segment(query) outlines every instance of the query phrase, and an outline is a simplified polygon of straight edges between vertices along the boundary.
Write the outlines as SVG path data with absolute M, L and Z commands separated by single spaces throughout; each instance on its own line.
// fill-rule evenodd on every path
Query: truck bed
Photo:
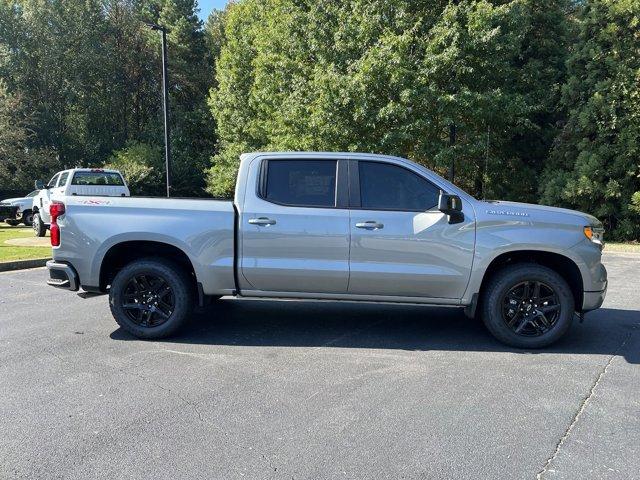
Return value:
M 54 248 L 54 259 L 71 262 L 76 268 L 82 286 L 96 289 L 101 286 L 100 267 L 110 248 L 117 244 L 132 241 L 126 247 L 133 249 L 152 246 L 154 242 L 168 243 L 177 247 L 187 254 L 197 276 L 206 287 L 205 294 L 220 295 L 232 293 L 234 286 L 233 268 L 234 254 L 234 230 L 235 214 L 232 201 L 208 199 L 181 199 L 126 197 L 104 197 L 68 196 L 63 199 L 68 214 L 59 220 L 62 232 L 61 245 Z

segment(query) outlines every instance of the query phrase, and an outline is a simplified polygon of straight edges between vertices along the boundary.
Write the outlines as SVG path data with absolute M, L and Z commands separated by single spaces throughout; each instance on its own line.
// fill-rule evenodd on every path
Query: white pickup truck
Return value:
M 62 199 L 68 196 L 87 195 L 112 196 L 131 196 L 125 181 L 120 172 L 116 170 L 100 169 L 75 168 L 56 173 L 46 185 L 40 180 L 35 180 L 35 187 L 40 191 L 33 197 L 32 208 L 32 224 L 35 236 L 43 237 L 50 226 L 49 208 L 52 202 Z
M 605 297 L 608 275 L 601 261 L 603 234 L 601 223 L 591 215 L 564 209 L 508 202 L 479 201 L 422 166 L 401 158 L 369 154 L 304 152 L 242 154 L 234 201 L 113 197 L 68 195 L 51 204 L 53 260 L 48 263 L 49 284 L 57 287 L 109 293 L 111 313 L 122 328 L 141 338 L 158 338 L 174 333 L 189 315 L 192 305 L 225 295 L 431 304 L 464 308 L 469 317 L 478 314 L 497 339 L 512 346 L 531 348 L 549 345 L 567 332 L 575 314 L 599 308 Z

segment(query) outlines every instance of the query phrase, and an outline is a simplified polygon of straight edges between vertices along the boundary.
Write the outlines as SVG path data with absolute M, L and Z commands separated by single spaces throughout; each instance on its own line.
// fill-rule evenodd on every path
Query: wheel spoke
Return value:
M 146 326 L 150 326 L 150 322 L 152 314 L 152 311 L 149 309 L 146 309 L 142 310 L 141 320 L 143 325 Z
M 544 328 L 538 323 L 536 319 L 532 319 L 530 323 L 531 325 L 535 330 L 538 334 L 543 334 L 546 330 L 546 328 Z
M 541 306 L 538 310 L 543 314 L 559 311 L 561 307 L 560 305 L 546 305 L 545 306 Z
M 136 293 L 139 293 L 144 291 L 144 289 L 138 277 L 134 277 L 131 282 L 134 288 Z
M 141 275 L 138 277 L 140 283 L 143 288 L 144 291 L 149 291 L 151 290 L 151 286 L 148 280 L 146 275 Z
M 161 284 L 161 286 L 155 292 L 158 297 L 158 298 L 162 298 L 171 292 L 171 287 L 165 284 L 163 288 Z
M 126 303 L 121 306 L 125 309 L 140 310 L 147 308 L 145 306 L 145 305 L 138 303 Z
M 530 322 L 530 318 L 523 316 L 514 330 L 514 332 L 519 334 Z
M 154 313 L 160 316 L 164 319 L 168 319 L 171 313 L 168 314 L 163 311 L 159 308 L 156 307 L 155 311 L 154 309 Z
M 540 282 L 536 281 L 534 284 L 533 292 L 531 298 L 534 300 L 538 299 L 540 295 L 540 290 L 541 286 Z
M 530 297 L 530 282 L 525 282 L 523 292 L 523 296 L 521 297 L 525 300 L 529 299 Z
M 539 298 L 538 299 L 538 304 L 544 304 L 546 301 L 547 303 L 550 302 L 555 301 L 556 298 L 555 295 L 549 295 L 551 296 L 547 296 Z
M 168 313 L 169 316 L 172 312 L 173 307 L 169 304 L 163 301 L 164 300 L 159 300 L 156 306 L 157 308 L 161 309 L 165 312 L 169 312 Z

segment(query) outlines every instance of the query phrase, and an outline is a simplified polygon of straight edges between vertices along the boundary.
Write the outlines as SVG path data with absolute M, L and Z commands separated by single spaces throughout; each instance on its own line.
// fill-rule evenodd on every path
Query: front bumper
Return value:
M 0 221 L 7 219 L 16 219 L 17 212 L 19 208 L 18 206 L 8 205 L 0 205 Z
M 54 260 L 49 260 L 46 264 L 50 277 L 47 281 L 47 284 L 56 287 L 76 291 L 79 289 L 79 278 L 77 272 L 70 264 L 58 262 Z
M 591 279 L 591 285 L 594 290 L 584 291 L 583 296 L 582 313 L 600 308 L 603 303 L 606 296 L 608 285 L 607 270 L 600 262 L 598 268 L 594 269 L 597 273 Z
M 607 288 L 601 291 L 591 292 L 583 292 L 583 301 L 582 312 L 586 312 L 600 308 L 603 303 L 606 296 Z

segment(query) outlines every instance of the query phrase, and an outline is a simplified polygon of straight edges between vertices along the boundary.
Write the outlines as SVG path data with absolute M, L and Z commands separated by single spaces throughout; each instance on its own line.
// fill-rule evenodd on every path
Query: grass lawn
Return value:
M 3 222 L 0 225 L 0 262 L 4 262 L 18 260 L 22 260 L 42 258 L 51 258 L 51 248 L 40 246 L 21 246 L 9 245 L 4 242 L 7 240 L 21 238 L 34 238 L 33 229 L 29 227 L 12 227 Z

